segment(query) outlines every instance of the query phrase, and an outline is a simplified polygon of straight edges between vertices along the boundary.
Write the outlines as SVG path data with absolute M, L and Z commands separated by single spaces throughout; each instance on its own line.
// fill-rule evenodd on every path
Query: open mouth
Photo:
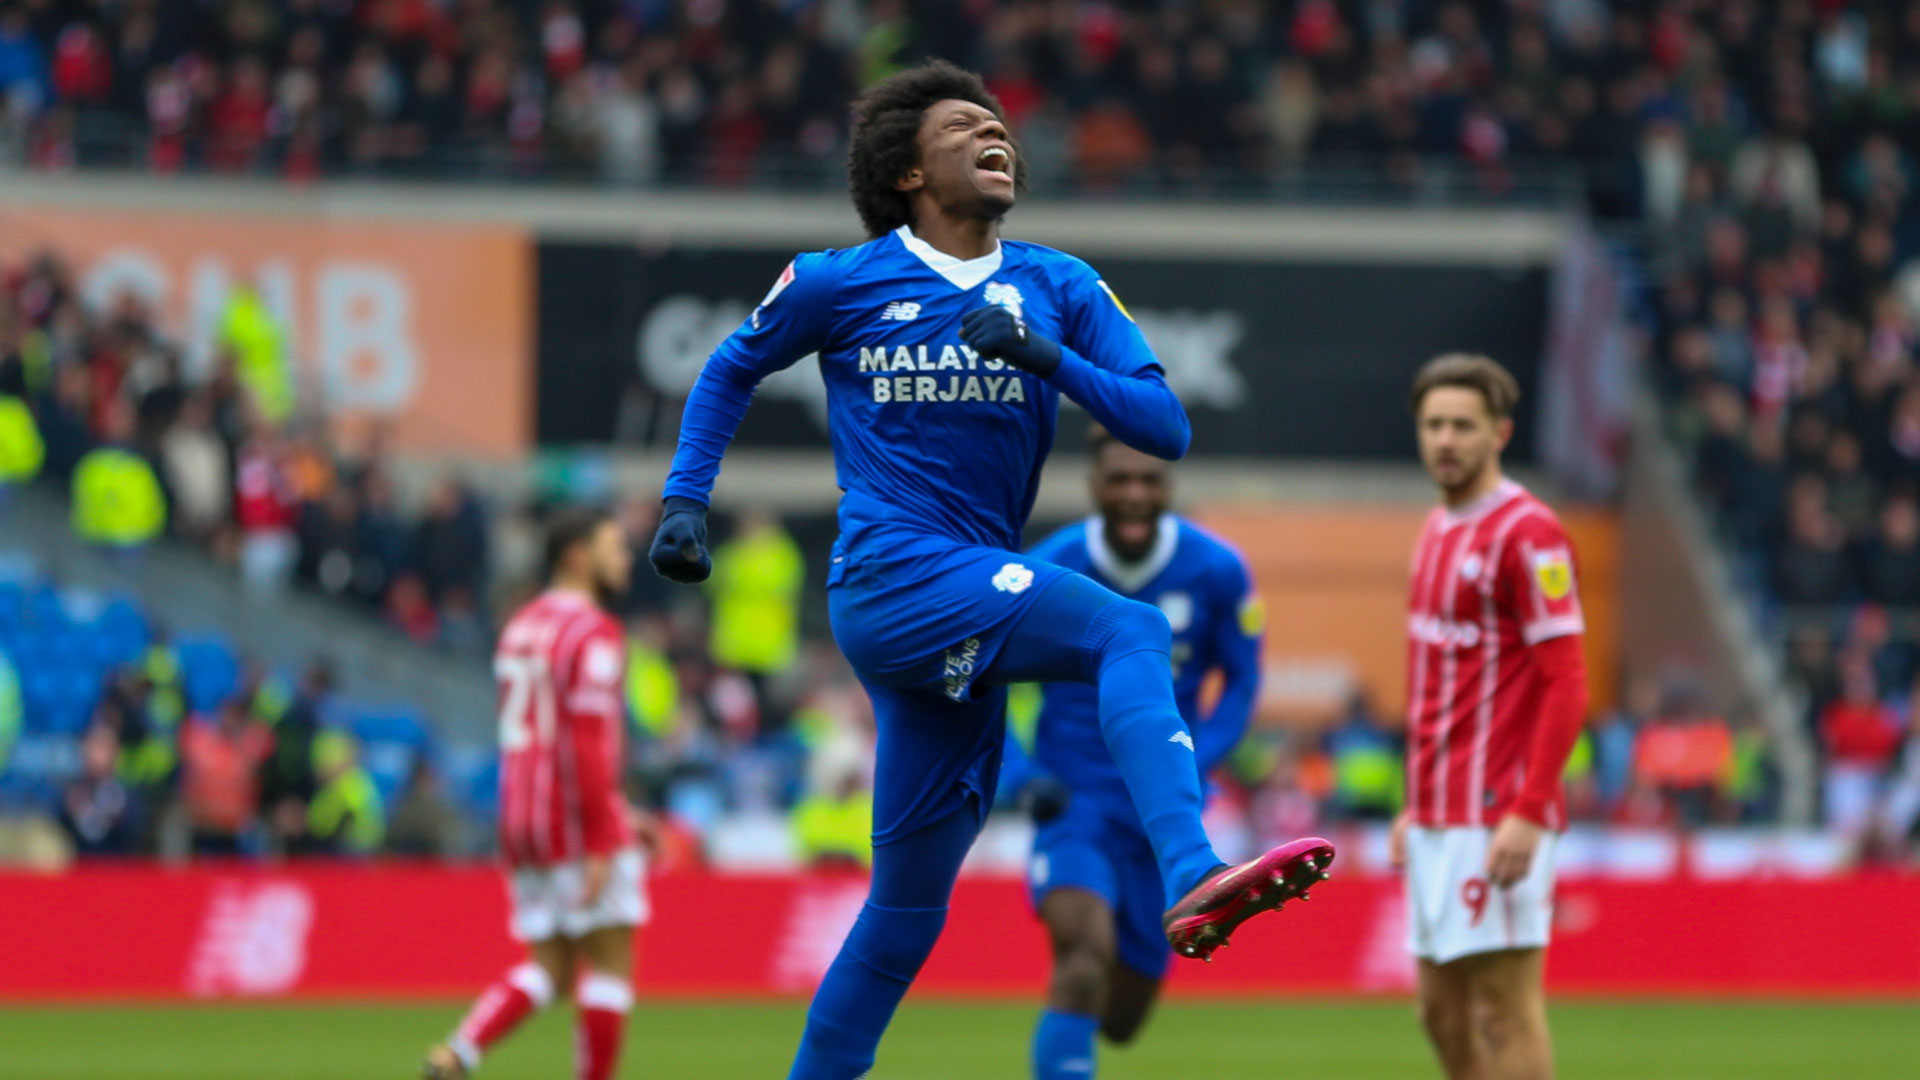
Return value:
M 1142 548 L 1154 541 L 1157 530 L 1157 520 L 1150 517 L 1125 517 L 1112 520 L 1111 526 L 1114 539 L 1128 548 Z
M 1013 159 L 1011 154 L 1005 147 L 993 146 L 981 151 L 976 160 L 976 168 L 991 177 L 1011 183 L 1013 176 Z

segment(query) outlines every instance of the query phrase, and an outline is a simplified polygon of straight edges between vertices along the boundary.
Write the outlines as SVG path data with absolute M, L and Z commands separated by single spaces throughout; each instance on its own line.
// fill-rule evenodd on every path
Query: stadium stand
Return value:
M 1298 4 L 510 4 L 297 0 L 282 11 L 251 3 L 206 10 L 137 3 L 113 21 L 78 3 L 0 5 L 0 152 L 48 169 L 97 164 L 288 175 L 473 175 L 644 183 L 836 185 L 847 94 L 939 41 L 946 53 L 984 66 L 1031 147 L 1037 186 L 1119 192 L 1279 184 L 1297 168 L 1336 169 L 1351 161 L 1403 194 L 1449 169 L 1499 197 L 1536 166 L 1577 173 L 1594 211 L 1644 252 L 1645 310 L 1670 432 L 1691 454 L 1696 482 L 1812 703 L 1806 722 L 1830 753 L 1828 818 L 1856 821 L 1861 793 L 1891 835 L 1911 833 L 1920 751 L 1912 687 L 1920 670 L 1920 397 L 1914 386 L 1916 285 L 1893 271 L 1920 247 L 1920 13 L 1912 5 L 1728 4 L 1690 18 L 1674 5 Z M 377 447 L 331 445 L 299 424 L 256 431 L 240 402 L 271 396 L 241 359 L 206 387 L 184 387 L 156 329 L 137 312 L 83 313 L 54 258 L 11 269 L 0 295 L 0 390 L 33 400 L 49 474 L 63 479 L 115 424 L 120 400 L 143 426 L 170 502 L 169 529 L 274 581 L 283 573 L 356 598 L 414 636 L 465 650 L 485 639 L 499 584 L 487 579 L 489 539 L 513 516 L 449 485 L 421 518 L 399 509 Z M 806 755 L 771 718 L 820 689 L 716 668 L 701 613 L 672 617 L 641 589 L 637 643 L 674 687 L 646 706 L 644 762 L 667 804 L 700 823 L 726 808 L 794 805 Z M 1779 783 L 1757 724 L 1703 713 L 1685 681 L 1645 672 L 1576 758 L 1576 799 L 1587 817 L 1641 823 L 1769 820 Z M 1324 743 L 1276 734 L 1241 753 L 1229 805 L 1280 832 L 1317 819 L 1377 815 L 1393 769 L 1390 728 L 1359 703 Z M 105 666 L 37 668 L 16 656 L 23 696 L 52 705 L 72 762 Z M 389 794 L 405 770 L 368 748 L 368 766 Z M 478 793 L 485 777 L 470 769 L 451 789 Z

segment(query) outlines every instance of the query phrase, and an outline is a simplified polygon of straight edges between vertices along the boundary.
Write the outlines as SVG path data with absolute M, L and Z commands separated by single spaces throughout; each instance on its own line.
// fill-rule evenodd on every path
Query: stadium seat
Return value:
M 384 801 L 390 806 L 398 797 L 417 762 L 429 756 L 431 749 L 430 734 L 421 717 L 410 709 L 392 706 L 355 709 L 349 706 L 348 726 L 361 744 L 361 763 L 374 780 Z
M 233 649 L 224 639 L 210 635 L 197 637 L 183 637 L 176 642 L 184 690 L 190 710 L 210 713 L 218 709 L 221 703 L 237 691 L 241 670 Z

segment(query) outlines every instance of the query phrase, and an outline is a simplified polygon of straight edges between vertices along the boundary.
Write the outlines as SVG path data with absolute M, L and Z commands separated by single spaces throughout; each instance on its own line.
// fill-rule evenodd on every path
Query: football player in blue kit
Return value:
M 1122 1046 L 1137 1036 L 1157 996 L 1172 955 L 1160 922 L 1165 891 L 1151 845 L 1100 726 L 1098 693 L 1086 684 L 1056 683 L 1046 688 L 1029 755 L 1010 737 L 1002 782 L 1019 790 L 1037 825 L 1029 871 L 1030 893 L 1051 941 L 1053 964 L 1046 1006 L 1032 1040 L 1034 1080 L 1077 1080 L 1093 1077 L 1095 1032 Z M 1031 556 L 1085 575 L 1114 593 L 1156 607 L 1170 623 L 1174 697 L 1190 731 L 1198 770 L 1203 777 L 1231 751 L 1246 729 L 1259 691 L 1262 608 L 1243 560 L 1235 548 L 1169 511 L 1171 484 L 1168 462 L 1128 447 L 1097 426 L 1090 438 L 1094 517 L 1058 530 L 1031 550 Z M 1214 671 L 1220 674 L 1219 693 L 1210 710 L 1201 712 L 1202 685 Z
M 1191 437 L 1187 418 L 1146 343 L 1105 282 L 1084 262 L 1041 246 L 1000 240 L 999 223 L 1021 189 L 1025 166 L 997 103 L 977 76 L 935 61 L 874 85 L 856 103 L 849 158 L 851 195 L 871 240 L 851 249 L 803 254 L 789 264 L 748 320 L 711 355 L 688 398 L 650 560 L 665 577 L 693 584 L 710 574 L 705 515 L 721 459 L 761 378 L 817 353 L 841 498 L 827 596 L 834 638 L 872 698 L 878 731 L 872 881 L 867 902 L 815 995 L 790 1076 L 794 1080 L 852 1080 L 870 1069 L 881 1035 L 940 933 L 955 877 L 994 797 L 1004 740 L 1006 685 L 1022 682 L 1082 682 L 1098 688 L 1100 729 L 1137 809 L 1165 887 L 1164 932 L 1177 953 L 1205 958 L 1241 923 L 1316 884 L 1333 856 L 1331 844 L 1307 837 L 1232 868 L 1220 864 L 1200 824 L 1201 794 L 1191 737 L 1173 696 L 1168 619 L 1152 606 L 1123 598 L 1083 576 L 1017 552 L 1064 392 L 1127 444 L 1168 459 L 1182 456 Z

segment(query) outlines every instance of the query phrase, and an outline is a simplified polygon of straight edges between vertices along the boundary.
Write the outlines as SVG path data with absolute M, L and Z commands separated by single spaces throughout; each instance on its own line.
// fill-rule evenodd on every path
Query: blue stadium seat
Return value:
M 183 688 L 190 709 L 211 713 L 236 692 L 239 683 L 240 667 L 234 651 L 224 639 L 213 635 L 180 638 L 174 646 L 180 663 Z
M 431 749 L 430 733 L 419 714 L 407 708 L 395 706 L 354 708 L 347 706 L 348 725 L 361 746 L 361 762 L 375 782 L 384 801 L 390 806 L 396 800 L 417 762 L 429 756 Z

